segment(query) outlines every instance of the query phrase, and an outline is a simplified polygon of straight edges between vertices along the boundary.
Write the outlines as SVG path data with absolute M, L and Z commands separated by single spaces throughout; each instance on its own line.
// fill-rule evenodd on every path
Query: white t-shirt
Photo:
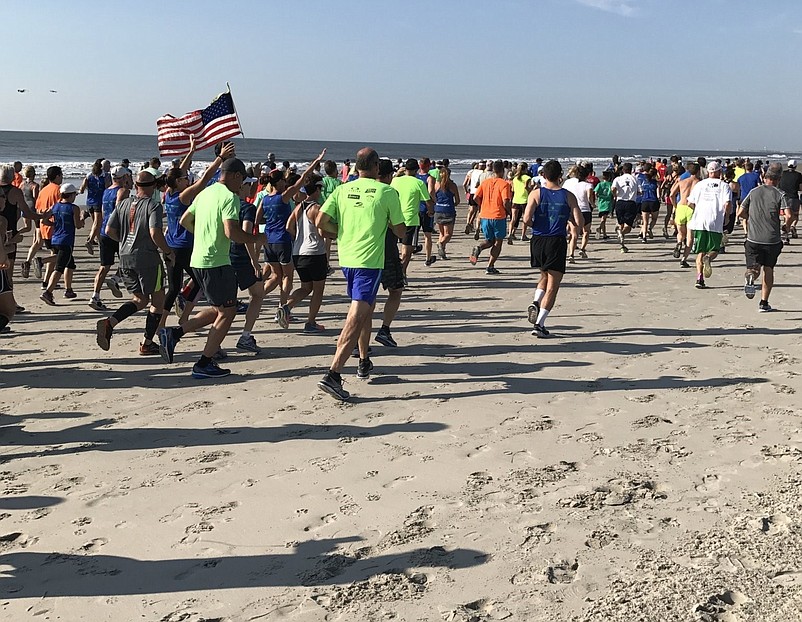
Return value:
M 571 192 L 576 198 L 581 212 L 590 213 L 592 210 L 588 197 L 588 191 L 592 190 L 592 186 L 588 182 L 580 180 L 576 178 L 570 178 L 563 183 L 563 188 Z
M 480 177 L 484 172 L 484 170 L 476 169 L 470 170 L 470 176 L 469 191 L 471 194 L 475 194 L 480 184 Z
M 688 199 L 688 203 L 694 206 L 693 216 L 688 224 L 689 229 L 719 233 L 723 233 L 725 210 L 728 202 L 732 203 L 732 192 L 728 183 L 722 179 L 714 178 L 706 178 L 695 184 Z
M 638 186 L 637 181 L 632 174 L 625 173 L 615 178 L 612 184 L 612 188 L 615 192 L 616 200 L 627 201 L 635 201 L 638 191 Z

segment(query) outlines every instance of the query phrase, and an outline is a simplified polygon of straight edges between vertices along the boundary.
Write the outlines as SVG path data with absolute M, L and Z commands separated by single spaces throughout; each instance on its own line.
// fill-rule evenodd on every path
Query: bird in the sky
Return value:
M 17 89 L 17 92 L 21 93 L 25 93 L 27 89 Z
M 59 91 L 53 90 L 52 89 L 48 92 L 52 93 L 56 93 Z

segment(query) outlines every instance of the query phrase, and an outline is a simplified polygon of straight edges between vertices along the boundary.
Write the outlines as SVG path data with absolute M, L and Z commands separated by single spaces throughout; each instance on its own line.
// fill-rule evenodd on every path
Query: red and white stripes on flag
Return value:
M 190 135 L 195 136 L 196 150 L 202 150 L 242 133 L 233 103 L 230 91 L 220 95 L 206 108 L 188 113 L 178 118 L 171 115 L 166 115 L 157 119 L 157 137 L 160 156 L 182 156 L 189 152 L 190 144 Z

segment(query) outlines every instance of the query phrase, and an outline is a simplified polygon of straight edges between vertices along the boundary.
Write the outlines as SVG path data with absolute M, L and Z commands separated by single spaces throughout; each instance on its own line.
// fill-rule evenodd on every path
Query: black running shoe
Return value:
M 357 377 L 361 379 L 366 379 L 370 377 L 370 372 L 375 368 L 369 357 L 365 359 L 360 359 L 358 366 L 357 373 Z
M 375 341 L 383 345 L 390 347 L 397 347 L 397 343 L 392 336 L 389 329 L 380 328 L 375 337 Z
M 331 376 L 328 372 L 318 383 L 319 388 L 331 396 L 341 401 L 347 401 L 350 397 L 350 393 L 343 388 L 341 380 L 340 382 L 331 377 Z
M 538 338 L 545 338 L 549 337 L 550 333 L 543 325 L 535 324 L 533 330 L 531 334 L 536 336 Z

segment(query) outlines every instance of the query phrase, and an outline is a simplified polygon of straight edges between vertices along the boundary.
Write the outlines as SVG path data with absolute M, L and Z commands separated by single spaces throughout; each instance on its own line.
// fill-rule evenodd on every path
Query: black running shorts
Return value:
M 615 204 L 615 210 L 617 221 L 619 225 L 627 225 L 632 227 L 640 211 L 638 204 L 634 201 L 629 201 L 617 200 Z
M 99 238 L 99 249 L 100 265 L 103 267 L 111 267 L 115 262 L 115 255 L 118 255 L 119 251 L 119 242 L 112 239 L 106 236 L 101 235 Z
M 293 258 L 295 269 L 299 276 L 301 283 L 307 283 L 326 280 L 328 275 L 328 260 L 326 254 L 320 254 L 316 255 L 295 255 Z
M 197 279 L 200 284 L 205 297 L 209 304 L 214 307 L 234 307 L 237 303 L 237 284 L 236 275 L 234 269 L 231 265 L 226 265 L 213 268 L 192 268 L 195 274 Z
M 530 241 L 530 266 L 545 272 L 551 270 L 565 274 L 566 270 L 566 258 L 568 246 L 567 240 L 565 236 L 533 236 Z
M 782 242 L 775 244 L 757 244 L 746 240 L 745 245 L 746 266 L 751 269 L 761 266 L 773 268 L 775 267 L 783 246 Z

